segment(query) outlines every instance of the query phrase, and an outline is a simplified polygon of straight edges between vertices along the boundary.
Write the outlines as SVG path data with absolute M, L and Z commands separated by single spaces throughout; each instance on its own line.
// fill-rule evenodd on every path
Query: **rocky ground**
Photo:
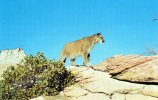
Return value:
M 45 96 L 41 96 L 37 98 L 33 99 L 34 100 L 55 100 L 53 99 L 60 100 L 158 100 L 158 90 L 157 81 L 158 75 L 157 77 L 158 69 L 157 56 L 147 56 L 129 55 L 125 56 L 121 55 L 119 56 L 115 56 L 110 58 L 106 60 L 102 63 L 97 65 L 92 68 L 88 68 L 83 66 L 81 67 L 72 67 L 74 66 L 69 67 L 69 70 L 73 72 L 77 78 L 76 79 L 76 84 L 72 86 L 68 87 L 58 95 L 53 97 Z
M 59 95 L 55 96 L 40 96 L 36 98 L 32 99 L 33 100 L 158 100 L 158 56 L 150 56 L 128 55 L 119 55 L 110 58 L 92 68 L 88 68 L 84 66 L 77 67 L 73 66 L 68 67 L 68 70 L 75 74 L 76 78 L 76 83 L 73 85 L 64 89 Z M 18 63 L 20 63 L 21 59 L 25 57 L 26 56 L 23 50 L 22 50 L 18 48 L 18 49 L 6 51 L 2 51 L 0 54 L 0 68 L 1 70 L 0 75 L 7 68 L 6 65 L 14 65 Z

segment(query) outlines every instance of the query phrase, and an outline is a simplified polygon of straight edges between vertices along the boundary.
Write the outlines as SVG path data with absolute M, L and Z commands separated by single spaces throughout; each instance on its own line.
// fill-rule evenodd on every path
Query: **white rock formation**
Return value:
M 62 92 L 62 93 L 57 96 L 41 96 L 30 100 L 158 100 L 158 87 L 157 85 L 141 84 L 127 82 L 118 80 L 111 78 L 111 75 L 108 74 L 110 73 L 98 71 L 90 68 L 89 69 L 86 67 L 76 67 L 70 69 L 75 75 L 77 77 L 76 82 L 76 84 L 66 88 Z
M 20 62 L 26 55 L 22 49 L 20 48 L 16 48 L 18 49 L 8 50 L 4 50 L 0 52 L 0 65 L 9 65 L 16 64 L 20 63 Z
M 20 48 L 15 48 L 17 49 L 9 50 L 4 50 L 0 51 L 0 77 L 2 75 L 3 71 L 5 71 L 6 70 L 8 66 L 14 66 L 21 63 L 21 61 L 26 55 L 22 49 Z

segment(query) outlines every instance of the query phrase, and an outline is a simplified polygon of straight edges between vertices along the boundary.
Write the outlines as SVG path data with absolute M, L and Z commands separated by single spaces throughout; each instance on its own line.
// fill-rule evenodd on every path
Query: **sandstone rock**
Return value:
M 110 100 L 108 97 L 103 94 L 99 93 L 91 93 L 87 94 L 88 95 L 78 97 L 76 100 Z
M 157 100 L 158 98 L 147 96 L 139 94 L 119 94 L 118 93 L 114 94 L 111 98 L 113 100 Z
M 18 48 L 17 49 L 9 50 L 2 50 L 0 53 L 0 77 L 2 75 L 3 71 L 4 71 L 10 66 L 14 66 L 20 63 L 21 63 L 21 61 L 26 55 L 22 49 Z
M 111 75 L 119 73 L 127 69 L 137 66 L 149 61 L 156 59 L 158 59 L 158 56 L 147 56 L 131 55 L 119 55 L 112 57 L 106 60 L 102 63 L 95 66 L 94 68 L 98 70 L 104 71 L 108 71 Z
M 95 67 L 96 70 L 100 70 L 109 72 L 112 76 L 112 77 L 117 79 L 129 81 L 136 82 L 142 82 L 157 83 L 158 81 L 158 56 L 145 56 L 131 55 L 125 56 L 121 55 L 119 56 L 115 56 L 108 59 L 101 64 L 101 66 L 99 65 L 95 66 Z
M 142 82 L 157 83 L 158 85 L 158 59 L 153 59 L 155 60 L 149 61 L 144 63 L 129 69 L 124 71 L 119 74 L 118 74 L 113 77 L 121 80 L 125 80 L 135 82 Z
M 16 48 L 18 49 L 8 50 L 4 50 L 0 52 L 0 65 L 8 65 L 17 64 L 21 62 L 21 61 L 26 55 L 22 49 L 20 48 Z
M 74 85 L 70 87 L 68 87 L 64 90 L 64 94 L 69 97 L 73 97 L 77 98 L 78 97 L 87 95 L 89 92 L 83 89 L 79 86 L 78 85 Z
M 74 67 L 70 69 L 76 76 L 77 77 L 76 82 L 77 83 L 73 85 L 64 89 L 64 91 L 62 91 L 62 96 L 60 93 L 60 96 L 64 97 L 60 100 L 82 100 L 154 100 L 158 99 L 158 87 L 157 85 L 141 84 L 127 82 L 118 80 L 111 78 L 111 74 L 110 76 L 109 73 L 95 70 L 96 69 L 93 69 L 85 67 Z M 57 96 L 48 96 L 49 98 L 49 100 L 59 100 L 61 99 L 54 99 Z M 37 98 L 33 100 L 42 100 Z M 41 99 L 44 100 L 48 100 L 46 99 Z M 52 99 L 50 98 L 54 98 Z
M 158 98 L 152 97 L 150 96 L 141 95 L 141 94 L 127 94 L 127 95 L 125 95 L 125 99 L 124 100 L 158 100 Z M 119 100 L 118 98 L 117 100 Z M 119 97 L 118 97 L 119 98 Z
M 31 100 L 69 100 L 69 97 L 66 97 L 59 95 L 55 96 L 40 96 L 36 98 L 30 99 Z M 75 100 L 75 99 L 74 98 L 74 100 Z
M 78 73 L 79 77 L 77 77 L 78 83 L 76 83 L 77 85 L 72 86 L 65 89 L 64 91 L 64 95 L 67 96 L 71 97 L 75 97 L 79 100 L 81 100 L 84 98 L 88 100 L 96 100 L 94 99 L 91 98 L 95 98 L 100 97 L 100 99 L 101 100 L 132 100 L 130 97 L 134 98 L 133 99 L 134 100 L 144 100 L 140 98 L 145 98 L 151 100 L 153 100 L 158 99 L 158 86 L 154 85 L 143 84 L 139 84 L 122 81 L 117 80 L 110 77 L 112 76 L 108 74 L 109 73 L 93 70 L 94 69 L 89 69 L 85 70 L 86 68 L 81 68 L 75 67 L 77 68 L 72 69 L 78 71 Z M 84 89 L 81 91 L 84 91 L 83 94 L 76 91 L 79 91 L 79 89 Z M 81 94 L 80 96 L 78 95 L 74 96 L 74 94 L 72 93 L 77 93 Z M 68 95 L 65 93 L 69 91 L 69 95 Z M 116 94 L 120 96 L 117 96 L 117 99 L 116 98 Z M 88 99 L 88 98 L 90 98 L 92 99 Z M 98 94 L 99 96 L 97 96 Z M 75 88 L 76 87 L 78 88 Z M 71 94 L 73 95 L 70 95 Z

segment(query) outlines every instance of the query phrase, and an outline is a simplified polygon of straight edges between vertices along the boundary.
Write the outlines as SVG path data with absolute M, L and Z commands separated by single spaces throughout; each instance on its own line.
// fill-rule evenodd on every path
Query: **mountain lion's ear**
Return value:
M 97 33 L 97 36 L 100 36 L 101 35 L 101 31 L 100 33 Z

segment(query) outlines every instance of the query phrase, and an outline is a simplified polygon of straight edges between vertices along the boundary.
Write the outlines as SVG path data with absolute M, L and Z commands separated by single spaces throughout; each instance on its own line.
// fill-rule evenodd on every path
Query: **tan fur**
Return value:
M 90 54 L 89 54 L 91 50 L 96 43 L 101 42 L 103 43 L 104 42 L 103 35 L 102 37 L 101 33 L 98 33 L 91 36 L 87 37 L 86 37 L 76 41 L 65 44 L 61 52 L 60 56 L 60 60 L 61 62 L 65 62 L 66 58 L 69 57 L 71 62 L 71 65 L 75 65 L 74 62 L 77 56 L 82 56 L 83 60 L 84 60 L 84 64 L 88 66 L 89 66 L 90 59 L 89 58 Z

